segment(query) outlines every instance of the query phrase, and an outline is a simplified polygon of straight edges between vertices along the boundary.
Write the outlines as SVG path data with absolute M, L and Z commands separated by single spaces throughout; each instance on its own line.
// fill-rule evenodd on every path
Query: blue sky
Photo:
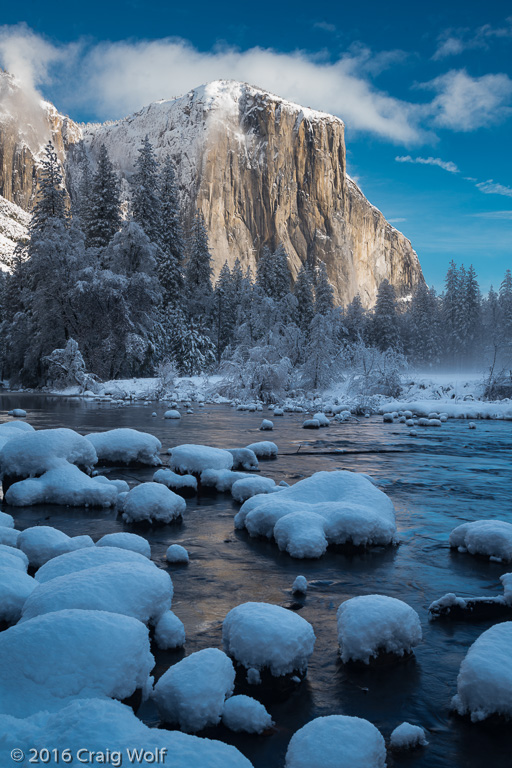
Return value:
M 26 2 L 21 10 L 13 4 L 3 10 L 0 31 L 0 63 L 77 120 L 102 120 L 121 117 L 156 99 L 175 97 L 206 81 L 223 77 L 245 80 L 303 104 L 339 115 L 346 123 L 348 169 L 373 204 L 411 240 L 418 253 L 428 282 L 440 290 L 449 260 L 475 265 L 483 289 L 499 284 L 506 268 L 512 266 L 512 8 L 508 2 L 434 1 L 424 4 L 406 2 L 294 3 L 261 1 L 257 3 L 197 2 L 193 4 L 131 0 L 91 0 L 86 4 Z

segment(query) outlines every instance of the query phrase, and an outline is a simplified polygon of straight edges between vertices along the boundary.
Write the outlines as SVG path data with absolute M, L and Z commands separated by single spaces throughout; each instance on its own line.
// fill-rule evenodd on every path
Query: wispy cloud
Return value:
M 407 219 L 402 217 L 398 217 L 396 218 L 391 218 L 387 219 L 389 223 L 393 224 L 400 223 L 407 221 Z
M 484 49 L 488 48 L 491 41 L 497 39 L 512 38 L 512 17 L 508 17 L 502 25 L 495 25 L 487 24 L 480 27 L 475 30 L 468 28 L 462 28 L 445 30 L 438 38 L 438 46 L 432 58 L 435 60 L 441 60 L 450 56 L 461 54 L 463 51 L 473 49 Z
M 336 33 L 337 29 L 335 25 L 331 23 L 324 21 L 318 21 L 313 24 L 313 27 L 329 33 Z
M 434 157 L 430 157 L 426 158 L 422 157 L 413 157 L 409 155 L 404 156 L 396 156 L 395 161 L 402 163 L 408 163 L 426 165 L 437 166 L 450 173 L 458 173 L 459 170 L 456 164 L 451 161 L 445 161 L 440 158 Z
M 482 192 L 485 194 L 496 194 L 508 197 L 512 197 L 512 188 L 508 186 L 495 182 L 491 179 L 486 181 L 477 183 L 475 186 Z
M 500 211 L 494 211 L 480 212 L 471 214 L 472 217 L 488 219 L 495 220 L 512 220 L 512 210 L 502 210 Z

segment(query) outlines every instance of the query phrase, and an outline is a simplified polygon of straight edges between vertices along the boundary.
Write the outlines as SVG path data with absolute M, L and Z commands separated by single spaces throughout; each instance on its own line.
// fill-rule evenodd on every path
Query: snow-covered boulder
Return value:
M 155 625 L 154 635 L 157 646 L 161 649 L 173 649 L 181 647 L 185 644 L 186 637 L 184 625 L 180 619 L 170 610 L 163 613 Z
M 244 695 L 239 695 L 228 698 L 225 703 L 222 714 L 222 721 L 226 727 L 235 732 L 255 733 L 260 734 L 272 726 L 273 722 L 271 716 L 260 702 L 251 697 Z
M 186 549 L 182 546 L 178 544 L 174 544 L 169 546 L 166 552 L 166 561 L 174 563 L 189 563 L 189 555 Z
M 240 480 L 245 478 L 252 479 L 254 475 L 237 471 L 237 472 L 230 470 L 221 470 L 207 469 L 202 472 L 200 476 L 201 486 L 204 488 L 214 488 L 219 492 L 226 492 L 230 491 L 235 483 Z
M 318 421 L 321 428 L 322 427 L 328 427 L 330 423 L 328 418 L 324 412 L 318 412 L 314 414 L 312 418 Z
M 256 456 L 259 459 L 263 458 L 264 459 L 276 458 L 278 454 L 278 448 L 276 444 L 270 441 L 259 441 L 246 446 L 247 449 L 252 451 Z
M 139 535 L 127 532 L 117 532 L 103 535 L 96 543 L 97 547 L 115 547 L 135 552 L 149 558 L 151 557 L 151 548 L 149 543 L 146 539 Z
M 474 722 L 481 721 L 492 715 L 499 715 L 512 719 L 512 621 L 496 624 L 479 636 L 470 648 L 461 665 L 457 681 L 457 693 L 451 703 L 460 715 L 469 714 Z
M 483 555 L 497 561 L 512 561 L 512 524 L 498 520 L 481 520 L 469 523 L 465 523 L 455 528 L 450 534 L 449 543 L 451 548 L 455 548 L 462 552 L 467 552 L 473 555 Z
M 208 648 L 192 654 L 169 668 L 157 682 L 152 696 L 161 717 L 165 722 L 178 724 L 182 730 L 190 732 L 199 731 L 206 727 L 218 725 L 221 718 L 225 700 L 233 692 L 235 676 L 233 664 L 226 654 L 216 648 Z
M 123 465 L 140 464 L 152 466 L 158 466 L 162 464 L 158 453 L 162 447 L 160 441 L 151 434 L 128 428 L 121 428 L 98 433 L 90 433 L 86 437 L 96 450 L 99 463 L 105 465 Z
M 365 719 L 340 715 L 317 718 L 309 722 L 292 736 L 286 753 L 285 768 L 386 768 L 386 751 L 384 738 L 376 727 Z
M 17 541 L 20 533 L 21 532 L 13 528 L 9 528 L 5 526 L 0 526 L 0 545 L 5 545 L 13 547 L 17 547 Z
M 171 607 L 173 587 L 169 574 L 146 561 L 145 563 L 128 562 L 124 563 L 111 563 L 67 574 L 41 583 L 31 594 L 25 603 L 21 620 L 23 622 L 41 615 L 72 608 L 87 610 L 107 611 L 133 617 L 144 623 L 154 622 Z
M 14 528 L 14 518 L 9 514 L 4 512 L 0 512 L 0 528 Z
M 383 595 L 374 594 L 352 598 L 342 603 L 337 612 L 338 639 L 340 647 L 340 654 L 343 662 L 358 661 L 368 664 L 371 658 L 375 658 L 381 653 L 389 653 L 400 656 L 410 652 L 422 640 L 422 632 L 419 617 L 416 611 L 401 600 Z
M 91 477 L 84 473 L 76 466 L 62 459 L 60 465 L 49 470 L 40 476 L 27 478 L 14 483 L 8 488 L 5 497 L 7 503 L 13 506 L 30 506 L 38 504 L 55 504 L 65 506 L 84 506 L 107 507 L 116 505 L 118 494 L 118 487 L 114 482 L 110 482 L 107 478 Z
M 164 413 L 164 418 L 166 419 L 177 420 L 181 419 L 181 414 L 178 410 L 172 409 L 168 410 Z
M 145 522 L 166 524 L 178 519 L 182 516 L 186 509 L 186 503 L 183 498 L 160 483 L 148 482 L 134 487 L 124 499 L 122 516 L 125 522 Z
M 302 575 L 298 575 L 295 579 L 292 586 L 292 593 L 305 595 L 307 592 L 308 584 L 307 579 Z
M 37 585 L 37 581 L 28 575 L 21 569 L 3 566 L 0 559 L 0 621 L 11 623 L 17 622 L 20 618 L 25 601 Z
M 51 559 L 67 552 L 88 547 L 94 547 L 94 541 L 88 536 L 70 537 L 62 531 L 50 526 L 34 526 L 21 532 L 18 538 L 17 545 L 27 556 L 31 566 L 38 568 Z
M 234 747 L 219 741 L 186 734 L 176 730 L 171 731 L 147 726 L 136 716 L 131 708 L 111 699 L 98 697 L 98 693 L 92 692 L 95 698 L 77 699 L 68 704 L 62 703 L 62 708 L 57 712 L 41 712 L 27 719 L 22 719 L 8 715 L 0 715 L 0 729 L 2 736 L 0 747 L 0 758 L 6 767 L 12 763 L 11 750 L 20 749 L 28 756 L 31 748 L 40 751 L 48 748 L 48 744 L 59 751 L 59 757 L 66 748 L 72 756 L 80 753 L 82 759 L 96 766 L 98 757 L 109 760 L 108 766 L 121 765 L 117 760 L 117 752 L 123 761 L 122 765 L 139 765 L 154 768 L 156 759 L 159 765 L 174 768 L 252 768 L 252 764 Z M 53 760 L 48 765 L 55 766 Z
M 236 449 L 229 449 L 229 451 L 233 457 L 233 463 L 232 470 L 243 470 L 247 471 L 256 470 L 259 468 L 259 463 L 256 454 L 250 448 L 240 448 Z
M 294 672 L 303 675 L 307 672 L 308 661 L 314 649 L 315 635 L 311 624 L 294 612 L 276 605 L 259 602 L 247 602 L 232 609 L 224 619 L 222 631 L 224 650 L 239 663 L 247 669 L 262 670 L 267 667 L 275 678 Z
M 15 625 L 0 633 L 0 676 L 2 680 L 2 693 L 0 697 L 0 712 L 19 717 L 26 717 L 41 710 L 50 711 L 58 710 L 72 698 L 83 697 L 108 696 L 125 699 L 137 689 L 148 690 L 150 683 L 149 676 L 155 662 L 150 652 L 148 630 L 143 624 L 132 618 L 103 611 L 62 610 Z
M 96 451 L 88 440 L 72 430 L 63 428 L 34 431 L 24 431 L 4 444 L 0 451 L 0 475 L 19 478 L 35 477 L 62 465 L 62 459 L 90 471 L 97 461 Z
M 171 490 L 179 493 L 188 492 L 193 495 L 197 492 L 197 479 L 192 475 L 180 475 L 169 469 L 158 469 L 153 476 L 153 482 L 161 483 Z
M 8 415 L 19 418 L 24 418 L 27 416 L 27 412 L 24 409 L 16 408 L 9 411 L 8 410 Z
M 145 556 L 132 550 L 111 546 L 97 546 L 65 553 L 49 560 L 36 571 L 35 578 L 37 582 L 44 583 L 52 579 L 76 572 L 111 564 L 119 564 L 128 565 L 133 563 L 156 568 L 157 566 Z
M 265 477 L 251 477 L 247 478 L 243 478 L 238 480 L 232 485 L 231 492 L 234 499 L 241 503 L 258 494 L 264 494 L 271 493 L 277 489 L 275 482 L 273 479 Z
M 15 546 L 11 546 L 2 544 L 0 546 L 0 566 L 18 569 L 26 572 L 29 564 L 29 560 L 26 554 Z
M 316 419 L 307 419 L 302 423 L 302 428 L 307 429 L 319 429 L 320 427 L 320 422 Z
M 272 421 L 267 419 L 263 419 L 259 429 L 261 430 L 259 431 L 272 431 L 274 426 Z
M 182 474 L 193 474 L 198 475 L 206 469 L 215 469 L 220 470 L 224 469 L 231 470 L 233 463 L 233 456 L 229 451 L 208 446 L 191 444 L 185 444 L 172 448 L 170 463 L 171 469 Z
M 235 526 L 239 529 L 245 527 L 251 536 L 274 537 L 280 548 L 297 558 L 314 558 L 323 555 L 329 544 L 362 546 L 385 545 L 397 542 L 394 506 L 388 496 L 381 491 L 364 475 L 345 471 L 327 472 L 319 472 L 271 496 L 258 495 L 245 502 L 235 518 Z
M 393 730 L 390 736 L 390 745 L 392 749 L 401 750 L 412 749 L 421 746 L 427 746 L 428 742 L 426 738 L 424 729 L 419 726 L 413 725 L 407 722 L 403 722 Z

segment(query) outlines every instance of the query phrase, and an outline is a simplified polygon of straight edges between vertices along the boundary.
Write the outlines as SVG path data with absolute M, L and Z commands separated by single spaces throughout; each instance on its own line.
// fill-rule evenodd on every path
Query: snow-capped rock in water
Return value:
M 0 697 L 0 712 L 18 717 L 26 717 L 41 710 L 49 712 L 60 709 L 73 698 L 110 697 L 125 699 L 137 689 L 148 691 L 150 684 L 149 676 L 155 662 L 150 652 L 148 629 L 134 618 L 104 611 L 78 610 L 60 610 L 16 625 L 0 633 L 0 674 L 2 681 L 2 693 Z
M 146 539 L 139 535 L 127 532 L 117 532 L 103 535 L 96 543 L 97 547 L 121 548 L 135 552 L 149 558 L 151 557 L 151 548 L 149 543 Z
M 81 467 L 90 472 L 97 461 L 96 451 L 89 440 L 70 429 L 59 428 L 45 430 L 21 432 L 9 440 L 0 450 L 0 474 L 3 478 L 7 477 L 24 478 L 35 477 L 62 465 L 62 460 Z
M 8 415 L 19 418 L 24 418 L 27 416 L 27 412 L 25 410 L 18 408 L 16 408 L 8 412 Z
M 273 426 L 274 426 L 272 421 L 264 418 L 260 426 L 260 431 L 269 431 L 273 430 Z
M 320 422 L 316 419 L 307 419 L 302 423 L 302 428 L 307 429 L 319 429 L 320 427 Z
M 231 488 L 231 492 L 234 499 L 241 503 L 258 494 L 268 494 L 281 489 L 277 487 L 273 479 L 265 477 L 249 477 L 236 480 Z
M 94 547 L 94 541 L 88 536 L 70 537 L 63 532 L 50 526 L 34 526 L 21 532 L 18 538 L 17 545 L 29 558 L 30 565 L 37 568 L 41 566 L 49 560 L 59 555 L 78 549 L 90 547 Z
M 330 423 L 330 422 L 327 416 L 322 412 L 318 412 L 313 415 L 313 419 L 318 421 L 320 427 L 328 427 Z
M 255 733 L 260 734 L 273 725 L 272 718 L 263 705 L 258 701 L 246 695 L 238 695 L 228 698 L 225 703 L 222 714 L 222 721 L 226 727 L 235 732 Z
M 176 420 L 181 419 L 181 414 L 178 410 L 172 409 L 170 409 L 164 413 L 164 418 L 167 419 Z
M 255 475 L 251 474 L 229 470 L 223 470 L 207 469 L 202 472 L 200 476 L 201 485 L 205 488 L 214 488 L 219 492 L 226 492 L 230 491 L 235 483 L 242 479 L 253 479 Z
M 386 768 L 386 751 L 384 739 L 378 729 L 365 719 L 340 715 L 332 715 L 325 717 L 319 717 L 309 722 L 292 736 L 286 755 L 285 768 Z
M 399 656 L 409 653 L 422 640 L 422 632 L 419 617 L 415 610 L 401 600 L 383 595 L 373 594 L 349 599 L 340 605 L 337 612 L 338 640 L 340 648 L 340 654 L 343 662 L 360 661 L 367 664 L 381 653 L 389 653 Z
M 142 464 L 152 466 L 161 466 L 159 452 L 162 447 L 160 441 L 151 434 L 128 428 L 120 428 L 98 433 L 90 433 L 86 437 L 95 448 L 99 464 L 120 465 Z
M 512 621 L 496 624 L 479 636 L 469 649 L 465 658 L 462 662 L 457 681 L 457 692 L 452 701 L 452 705 L 460 715 L 470 715 L 473 722 L 481 721 L 493 715 L 499 715 L 512 719 Z
M 14 518 L 9 514 L 4 512 L 0 512 L 0 529 L 5 528 L 14 529 Z
M 295 579 L 292 586 L 292 593 L 305 595 L 307 592 L 308 584 L 307 579 L 302 575 L 298 575 Z
M 3 526 L 0 526 L 0 545 L 5 545 L 13 547 L 17 547 L 17 542 L 20 532 L 17 530 Z
M 11 546 L 2 544 L 0 546 L 0 566 L 18 569 L 26 572 L 29 565 L 29 560 L 26 554 L 15 546 Z
M 220 722 L 225 700 L 234 691 L 235 671 L 232 663 L 226 654 L 216 648 L 208 648 L 192 654 L 168 669 L 156 684 L 152 696 L 162 720 L 167 723 L 176 724 L 184 731 L 193 732 L 199 731 L 206 727 L 216 725 Z
M 22 569 L 16 567 L 7 567 L 0 557 L 0 621 L 11 623 L 15 623 L 20 619 L 23 607 L 28 597 L 37 585 L 37 581 L 25 573 Z
M 486 556 L 495 561 L 512 561 L 512 524 L 498 520 L 482 520 L 469 523 L 465 523 L 455 528 L 450 534 L 449 543 L 451 548 L 456 548 L 460 552 L 467 552 L 473 555 L 479 555 Z
M 174 544 L 169 546 L 166 552 L 166 561 L 174 563 L 189 563 L 189 556 L 187 551 L 182 545 Z
M 116 506 L 119 490 L 117 483 L 109 481 L 106 477 L 91 477 L 83 472 L 76 466 L 61 458 L 60 465 L 47 471 L 38 477 L 30 477 L 11 484 L 5 495 L 6 502 L 10 505 L 19 507 L 41 504 L 55 504 L 63 506 L 86 506 L 103 507 Z
M 181 620 L 170 610 L 162 614 L 155 625 L 154 634 L 156 644 L 159 648 L 164 650 L 169 649 L 173 649 L 181 647 L 185 644 L 186 638 L 185 629 Z
M 315 641 L 315 635 L 311 624 L 294 612 L 273 604 L 257 602 L 247 602 L 232 609 L 224 619 L 222 631 L 224 649 L 230 656 L 247 669 L 261 670 L 268 668 L 274 677 L 297 673 L 303 676 L 307 671 L 308 661 L 313 652 Z
M 34 617 L 66 609 L 75 609 L 105 611 L 133 617 L 144 623 L 157 621 L 162 614 L 171 608 L 173 589 L 171 578 L 167 572 L 156 567 L 146 560 L 146 562 L 112 562 L 99 566 L 66 574 L 41 583 L 31 594 L 24 605 L 21 623 Z
M 240 448 L 236 449 L 229 449 L 229 451 L 233 457 L 233 461 L 232 470 L 245 470 L 247 471 L 259 469 L 259 463 L 256 454 L 249 448 Z
M 272 458 L 276 458 L 278 454 L 278 448 L 276 444 L 270 441 L 260 441 L 249 445 L 245 447 L 254 453 L 258 459 L 264 458 L 265 459 Z
M 110 757 L 110 766 L 114 766 L 114 754 L 119 752 L 123 765 L 155 766 L 155 754 L 161 765 L 173 768 L 252 768 L 252 764 L 234 747 L 212 739 L 200 738 L 180 732 L 148 727 L 136 716 L 131 708 L 109 698 L 99 698 L 95 691 L 92 698 L 74 700 L 68 704 L 62 701 L 62 708 L 55 712 L 41 712 L 29 718 L 21 719 L 7 715 L 0 715 L 0 730 L 2 734 L 2 742 L 0 746 L 0 758 L 6 767 L 12 760 L 10 754 L 12 749 L 21 749 L 29 756 L 31 748 L 41 750 L 49 744 L 59 751 L 59 757 L 66 748 L 75 756 L 82 750 L 81 757 L 91 762 L 99 756 Z M 50 766 L 56 765 L 51 757 Z
M 161 483 L 174 492 L 189 492 L 193 494 L 197 492 L 197 479 L 192 475 L 180 475 L 169 469 L 161 469 L 156 471 L 153 477 L 153 482 Z
M 403 722 L 393 730 L 390 736 L 390 745 L 392 749 L 401 750 L 410 749 L 422 746 L 427 746 L 428 742 L 426 738 L 424 729 L 422 727 L 413 725 L 407 722 Z
M 145 556 L 132 550 L 111 546 L 97 546 L 66 553 L 55 557 L 48 561 L 38 569 L 35 575 L 36 582 L 44 583 L 61 576 L 110 564 L 139 564 L 156 568 L 157 566 Z
M 134 487 L 125 498 L 123 504 L 123 521 L 128 522 L 144 522 L 165 524 L 181 518 L 186 509 L 186 502 L 182 497 L 174 493 L 163 484 L 152 482 L 146 482 Z
M 275 539 L 280 548 L 296 558 L 316 558 L 324 554 L 329 544 L 364 546 L 393 544 L 396 540 L 395 508 L 388 496 L 374 486 L 366 476 L 346 471 L 319 472 L 271 496 L 256 496 L 244 503 L 235 519 L 235 527 L 239 529 L 245 527 L 252 536 L 263 536 Z
M 186 444 L 172 448 L 170 464 L 172 470 L 184 474 L 199 474 L 207 469 L 230 470 L 233 465 L 233 456 L 229 451 L 202 445 Z

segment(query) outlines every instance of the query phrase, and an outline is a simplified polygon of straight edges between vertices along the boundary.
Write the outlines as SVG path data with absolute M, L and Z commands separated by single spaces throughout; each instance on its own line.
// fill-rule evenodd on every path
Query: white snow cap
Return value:
M 222 631 L 224 650 L 246 668 L 262 669 L 268 667 L 273 676 L 282 676 L 296 671 L 303 672 L 307 670 L 308 661 L 313 652 L 316 637 L 311 624 L 294 612 L 276 605 L 259 602 L 247 602 L 232 609 L 225 618 Z
M 166 561 L 174 563 L 189 563 L 189 555 L 187 550 L 182 546 L 178 544 L 174 544 L 169 546 L 166 552 Z
M 0 528 L 14 528 L 14 518 L 9 514 L 4 512 L 0 512 Z
M 96 464 L 97 460 L 95 449 L 87 439 L 70 429 L 60 428 L 28 432 L 24 431 L 6 443 L 0 450 L 0 475 L 7 475 L 23 477 L 33 477 L 61 465 L 63 459 L 72 464 L 79 465 L 89 470 Z
M 229 451 L 233 456 L 233 464 L 232 469 L 236 470 L 240 469 L 248 471 L 253 470 L 258 470 L 259 464 L 256 454 L 249 448 L 238 448 L 236 449 L 229 449 Z
M 27 412 L 24 409 L 16 408 L 9 411 L 8 410 L 8 415 L 15 417 L 22 418 L 27 416 Z
M 400 656 L 412 650 L 422 639 L 422 632 L 419 617 L 415 610 L 401 600 L 383 595 L 374 594 L 352 598 L 342 603 L 337 612 L 338 638 L 342 662 L 361 661 L 368 664 L 371 658 L 377 656 L 381 652 L 393 653 Z
M 386 768 L 386 751 L 384 739 L 378 729 L 367 720 L 356 717 L 337 715 L 317 718 L 311 721 L 293 735 L 286 754 L 285 768 Z
M 37 585 L 37 581 L 28 575 L 20 568 L 6 566 L 4 562 L 0 559 L 0 621 L 12 623 L 17 622 L 20 618 L 25 601 Z
M 123 507 L 123 519 L 127 522 L 146 522 L 169 523 L 182 516 L 186 509 L 186 503 L 184 499 L 162 484 L 153 482 L 146 482 L 134 487 L 128 494 L 124 500 Z
M 13 546 L 2 544 L 0 546 L 0 565 L 11 568 L 15 568 L 26 572 L 29 564 L 29 559 L 25 553 L 14 545 Z
M 324 554 L 329 544 L 352 544 L 358 546 L 381 545 L 395 543 L 396 531 L 394 506 L 388 496 L 376 488 L 366 476 L 346 471 L 326 471 L 317 473 L 271 496 L 258 495 L 245 502 L 234 519 L 236 528 L 246 528 L 252 536 L 274 537 L 280 549 L 285 550 L 294 558 L 316 558 Z
M 232 662 L 226 654 L 216 648 L 208 648 L 192 654 L 168 669 L 158 681 L 152 695 L 161 717 L 165 722 L 178 724 L 182 730 L 192 732 L 198 731 L 208 726 L 217 725 L 220 721 L 226 697 L 230 696 L 234 688 L 235 672 Z
M 178 410 L 172 409 L 168 410 L 164 413 L 164 418 L 167 419 L 181 419 L 181 414 Z
M 185 643 L 186 638 L 184 625 L 180 619 L 170 610 L 163 613 L 155 625 L 154 635 L 157 646 L 161 649 L 172 649 L 182 647 Z
M 273 725 L 272 718 L 263 705 L 258 701 L 251 697 L 244 695 L 239 695 L 228 698 L 225 703 L 222 714 L 222 721 L 226 727 L 235 732 L 255 733 L 260 734 Z
M 233 456 L 229 451 L 202 445 L 189 444 L 185 444 L 172 448 L 170 463 L 171 469 L 183 473 L 199 474 L 206 469 L 231 469 L 233 464 Z
M 250 450 L 255 454 L 257 458 L 273 458 L 277 457 L 278 453 L 278 448 L 276 444 L 270 441 L 259 441 L 245 447 Z
M 246 473 L 229 470 L 224 470 L 206 469 L 201 473 L 200 478 L 202 486 L 215 488 L 219 492 L 225 492 L 230 491 L 235 483 L 240 480 L 246 478 L 252 479 L 254 475 Z
M 178 490 L 189 489 L 197 492 L 197 479 L 192 475 L 180 475 L 168 469 L 158 469 L 153 476 L 153 482 L 161 483 L 171 490 Z
M 413 725 L 407 722 L 403 722 L 393 730 L 390 736 L 390 744 L 391 748 L 399 750 L 404 749 L 409 749 L 421 746 L 427 746 L 428 742 L 426 739 L 425 732 L 422 727 Z
M 20 531 L 4 526 L 0 526 L 0 545 L 6 545 L 12 547 L 17 547 L 17 541 L 19 537 Z
M 148 558 L 151 558 L 151 548 L 149 543 L 146 539 L 139 535 L 127 532 L 116 532 L 102 536 L 96 543 L 97 547 L 115 547 L 132 551 L 141 554 Z
M 318 421 L 320 426 L 320 427 L 324 427 L 329 426 L 330 422 L 327 416 L 322 412 L 318 412 L 313 415 L 313 419 Z
M 512 622 L 503 622 L 495 625 L 481 634 L 469 649 L 467 654 L 461 665 L 457 681 L 457 692 L 452 701 L 452 705 L 460 715 L 469 714 L 474 722 L 480 721 L 494 714 L 512 718 Z
M 263 419 L 259 429 L 262 431 L 269 431 L 273 430 L 273 426 L 274 426 L 272 421 L 267 419 Z
M 512 561 L 512 524 L 498 520 L 481 520 L 462 524 L 451 532 L 449 540 L 450 547 L 457 548 L 462 552 L 466 551 L 473 555 L 477 554 L 487 556 L 495 560 L 506 561 Z
M 154 466 L 162 464 L 158 454 L 162 447 L 160 441 L 151 434 L 128 428 L 120 428 L 98 433 L 91 433 L 86 436 L 95 449 L 100 462 L 106 462 L 123 464 L 129 464 L 133 462 Z
M 251 477 L 247 478 L 243 478 L 238 480 L 232 485 L 231 492 L 234 499 L 239 502 L 243 502 L 252 497 L 258 494 L 264 494 L 271 493 L 277 489 L 275 482 L 273 479 L 265 477 Z
M 299 594 L 306 594 L 307 592 L 308 584 L 307 579 L 302 575 L 298 575 L 295 579 L 292 586 L 292 592 Z
M 104 476 L 89 477 L 76 466 L 61 458 L 58 465 L 47 471 L 39 477 L 31 477 L 12 484 L 8 489 L 5 497 L 8 504 L 15 506 L 28 506 L 45 503 L 67 506 L 88 506 L 107 507 L 116 505 L 119 490 L 115 482 L 111 482 Z
M 70 537 L 63 532 L 50 526 L 34 526 L 21 532 L 17 541 L 17 545 L 27 556 L 31 565 L 38 568 L 52 558 L 70 551 L 87 547 L 94 547 L 94 541 L 88 536 Z
M 35 578 L 39 583 L 44 583 L 52 579 L 72 573 L 110 564 L 129 564 L 133 563 L 156 568 L 157 566 L 145 556 L 137 552 L 116 546 L 110 546 L 102 545 L 69 552 L 58 556 L 48 561 L 37 570 Z

